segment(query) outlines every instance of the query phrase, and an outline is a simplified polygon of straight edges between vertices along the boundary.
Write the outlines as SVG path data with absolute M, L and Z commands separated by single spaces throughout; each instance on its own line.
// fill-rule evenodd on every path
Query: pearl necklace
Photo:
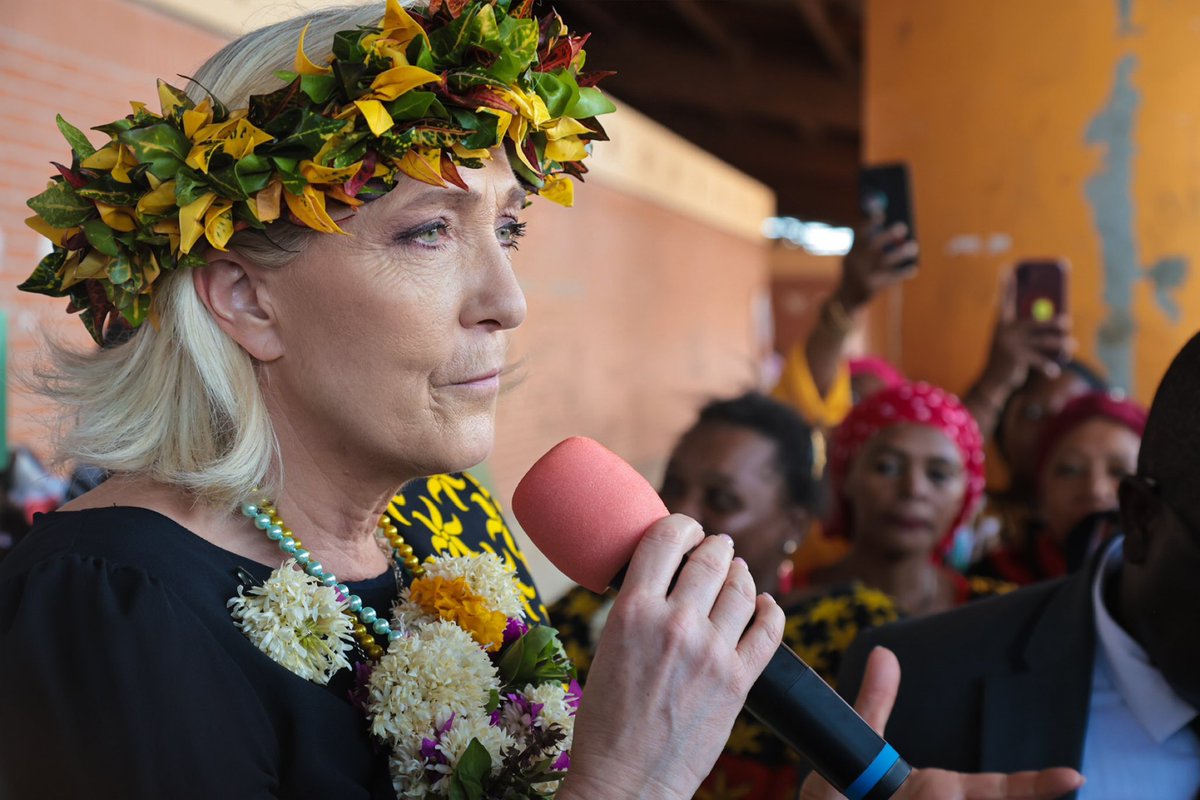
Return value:
M 332 588 L 348 601 L 346 612 L 354 621 L 353 634 L 363 652 L 372 660 L 379 660 L 385 651 L 375 637 L 385 637 L 389 642 L 401 636 L 400 632 L 392 629 L 386 617 L 381 617 L 373 607 L 365 605 L 360 597 L 351 593 L 348 586 L 341 582 L 318 561 L 314 560 L 309 552 L 284 523 L 273 503 L 267 499 L 256 503 L 248 501 L 241 504 L 241 512 L 287 555 L 293 558 L 307 574 L 316 579 L 324 586 Z M 376 535 L 387 548 L 394 563 L 402 564 L 415 579 L 424 576 L 425 570 L 410 545 L 406 542 L 388 516 L 383 513 L 377 524 Z

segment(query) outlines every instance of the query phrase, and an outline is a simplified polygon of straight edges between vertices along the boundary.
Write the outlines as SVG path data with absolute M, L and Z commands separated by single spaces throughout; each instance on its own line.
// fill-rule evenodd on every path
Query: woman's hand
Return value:
M 1031 370 L 1038 370 L 1051 379 L 1061 373 L 1060 361 L 1069 358 L 1075 347 L 1071 334 L 1071 318 L 1064 314 L 1045 322 L 1017 319 L 1015 281 L 1010 273 L 1006 280 L 987 361 L 979 378 L 964 399 L 985 434 L 989 435 L 994 429 L 1007 398 L 1024 384 Z
M 570 772 L 558 794 L 558 798 L 691 798 L 716 761 L 749 690 L 779 645 L 784 625 L 784 614 L 769 595 L 758 595 L 744 561 L 735 558 L 729 536 L 705 536 L 699 525 L 688 517 L 674 514 L 651 527 L 637 548 L 600 640 L 576 721 Z M 673 588 L 670 583 L 687 551 L 692 551 Z
M 915 769 L 894 797 L 898 800 L 1035 800 L 1056 798 L 1078 789 L 1083 783 L 1083 777 L 1073 769 L 1053 768 L 1044 770 L 1014 773 L 959 773 L 936 769 Z M 879 646 L 870 654 L 855 709 L 881 736 L 895 701 L 900 679 L 900 668 L 895 654 Z M 842 796 L 814 772 L 805 782 L 799 800 L 841 800 Z
M 847 313 L 852 313 L 867 303 L 880 292 L 916 274 L 916 263 L 902 267 L 905 262 L 915 259 L 920 254 L 917 242 L 909 238 L 909 230 L 903 222 L 885 228 L 885 217 L 882 207 L 876 206 L 868 210 L 868 217 L 863 226 L 856 230 L 852 248 L 843 260 L 841 281 L 834 294 Z

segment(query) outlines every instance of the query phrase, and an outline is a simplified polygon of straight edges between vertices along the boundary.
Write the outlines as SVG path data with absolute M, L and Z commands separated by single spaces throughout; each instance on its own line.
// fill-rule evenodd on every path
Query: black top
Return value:
M 300 678 L 267 657 L 236 628 L 226 604 L 241 584 L 239 569 L 261 583 L 272 569 L 217 547 L 163 516 L 147 509 L 118 507 L 42 515 L 29 536 L 0 564 L 0 798 L 336 798 L 345 800 L 393 797 L 385 755 L 368 738 L 365 719 L 348 698 L 353 675 L 344 669 L 326 687 Z M 453 475 L 411 483 L 391 511 L 419 557 L 456 548 L 460 553 L 491 549 L 515 561 L 524 585 L 533 590 L 526 571 L 491 497 L 469 476 Z M 398 588 L 392 572 L 348 586 L 383 615 L 390 608 Z M 416 505 L 422 513 L 397 517 L 396 511 Z M 534 614 L 542 608 L 535 591 L 529 603 Z

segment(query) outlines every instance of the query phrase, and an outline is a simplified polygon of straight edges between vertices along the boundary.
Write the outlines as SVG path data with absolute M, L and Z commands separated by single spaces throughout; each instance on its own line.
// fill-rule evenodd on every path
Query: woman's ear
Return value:
M 260 269 L 241 260 L 233 253 L 211 250 L 206 265 L 193 269 L 193 279 L 196 292 L 220 328 L 240 345 L 251 357 L 260 362 L 270 362 L 283 356 L 283 348 Z

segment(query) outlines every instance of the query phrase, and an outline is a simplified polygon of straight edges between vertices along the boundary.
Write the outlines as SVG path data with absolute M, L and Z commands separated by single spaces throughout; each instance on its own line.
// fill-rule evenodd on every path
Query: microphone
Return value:
M 566 575 L 589 590 L 601 593 L 608 587 L 618 588 L 625 569 L 646 528 L 669 514 L 654 488 L 625 461 L 593 440 L 574 436 L 558 444 L 534 464 L 515 490 L 512 506 L 516 518 L 539 550 Z M 744 708 L 809 761 L 814 769 L 849 800 L 885 800 L 898 791 L 912 769 L 851 707 L 790 649 L 781 644 L 748 695 Z

